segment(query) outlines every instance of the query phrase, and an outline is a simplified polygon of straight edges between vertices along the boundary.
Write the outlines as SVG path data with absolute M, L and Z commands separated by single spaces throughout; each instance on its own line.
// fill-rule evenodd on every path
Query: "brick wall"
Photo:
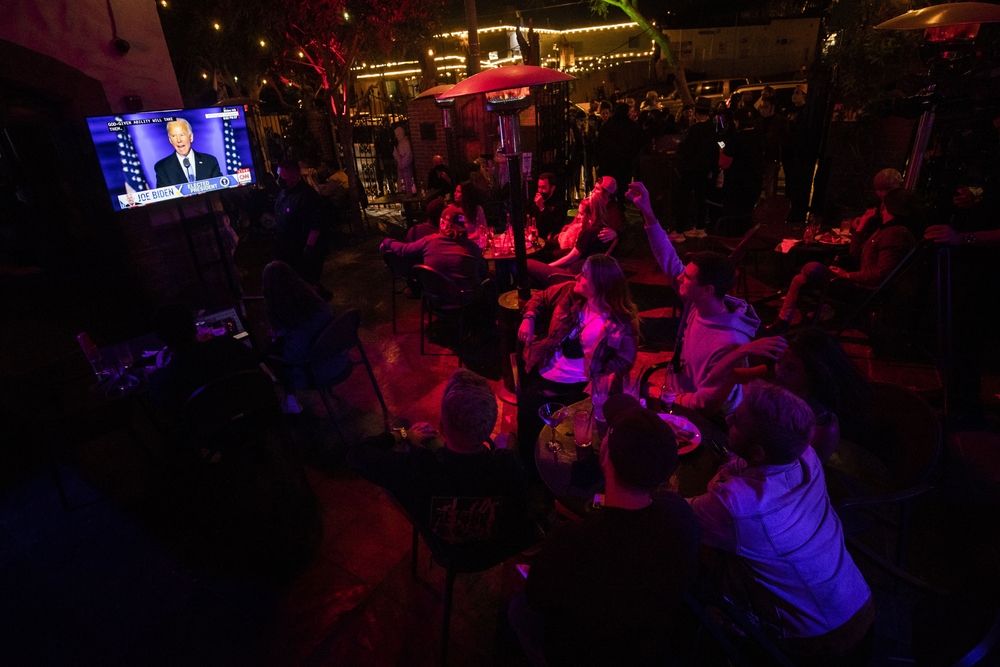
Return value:
M 414 156 L 415 177 L 419 187 L 425 187 L 428 173 L 433 165 L 433 156 L 439 154 L 448 162 L 447 144 L 443 122 L 443 114 L 432 97 L 409 101 L 407 105 L 407 111 L 409 130 Z M 429 130 L 432 125 L 434 139 L 425 139 L 422 135 L 422 125 Z

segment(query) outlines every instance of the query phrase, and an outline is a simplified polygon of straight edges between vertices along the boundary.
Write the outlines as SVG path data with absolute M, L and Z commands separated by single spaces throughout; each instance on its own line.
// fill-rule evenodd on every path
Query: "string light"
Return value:
M 265 47 L 266 45 L 265 41 L 261 39 L 259 43 L 261 47 Z
M 221 28 L 220 24 L 218 23 L 214 23 L 213 26 L 216 31 L 220 30 Z

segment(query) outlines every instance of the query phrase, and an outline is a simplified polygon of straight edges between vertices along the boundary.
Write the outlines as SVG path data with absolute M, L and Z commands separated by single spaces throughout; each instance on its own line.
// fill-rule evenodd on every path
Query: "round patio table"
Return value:
M 549 427 L 543 428 L 536 442 L 535 459 L 540 476 L 559 502 L 575 514 L 582 516 L 592 509 L 595 494 L 604 492 L 604 479 L 597 462 L 599 451 L 595 451 L 595 460 L 582 465 L 577 463 L 576 451 L 573 430 L 573 415 L 580 410 L 592 411 L 592 401 L 588 398 L 568 406 L 568 415 L 555 430 L 555 438 L 561 445 L 561 449 L 553 453 L 548 450 L 551 432 Z M 692 497 L 703 494 L 723 459 L 715 449 L 727 446 L 728 440 L 725 430 L 707 419 L 696 411 L 676 405 L 672 413 L 685 417 L 697 427 L 702 435 L 702 442 L 697 449 L 680 457 L 679 465 L 671 479 L 662 487 L 677 492 L 683 497 Z

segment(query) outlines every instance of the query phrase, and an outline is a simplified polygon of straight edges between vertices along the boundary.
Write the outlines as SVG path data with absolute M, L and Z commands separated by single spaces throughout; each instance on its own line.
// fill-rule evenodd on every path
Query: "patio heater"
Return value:
M 997 104 L 997 75 L 1000 53 L 998 35 L 1000 28 L 1000 6 L 982 2 L 954 2 L 912 10 L 875 26 L 875 30 L 924 31 L 919 54 L 930 73 L 920 94 L 903 100 L 905 112 L 922 111 L 907 164 L 904 187 L 910 190 L 916 190 L 937 110 L 977 104 Z M 942 245 L 937 248 L 937 295 L 938 365 L 941 370 L 944 398 L 943 411 L 946 416 L 950 414 L 949 387 L 953 356 L 951 266 L 949 245 Z
M 511 222 L 517 270 L 518 301 L 524 302 L 530 299 L 524 229 L 525 225 L 524 197 L 522 192 L 520 130 L 519 114 L 532 105 L 530 87 L 572 80 L 576 78 L 556 70 L 537 66 L 513 65 L 484 71 L 467 78 L 436 99 L 439 105 L 460 96 L 482 94 L 486 95 L 486 109 L 500 115 L 499 126 L 503 153 L 506 158 L 509 172 Z

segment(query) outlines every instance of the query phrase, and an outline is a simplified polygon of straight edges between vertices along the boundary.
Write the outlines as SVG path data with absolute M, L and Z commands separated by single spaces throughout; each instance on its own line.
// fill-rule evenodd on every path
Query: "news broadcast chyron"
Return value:
M 114 209 L 123 210 L 252 184 L 256 182 L 244 109 L 238 105 L 206 108 L 133 113 L 88 118 L 87 121 Z

